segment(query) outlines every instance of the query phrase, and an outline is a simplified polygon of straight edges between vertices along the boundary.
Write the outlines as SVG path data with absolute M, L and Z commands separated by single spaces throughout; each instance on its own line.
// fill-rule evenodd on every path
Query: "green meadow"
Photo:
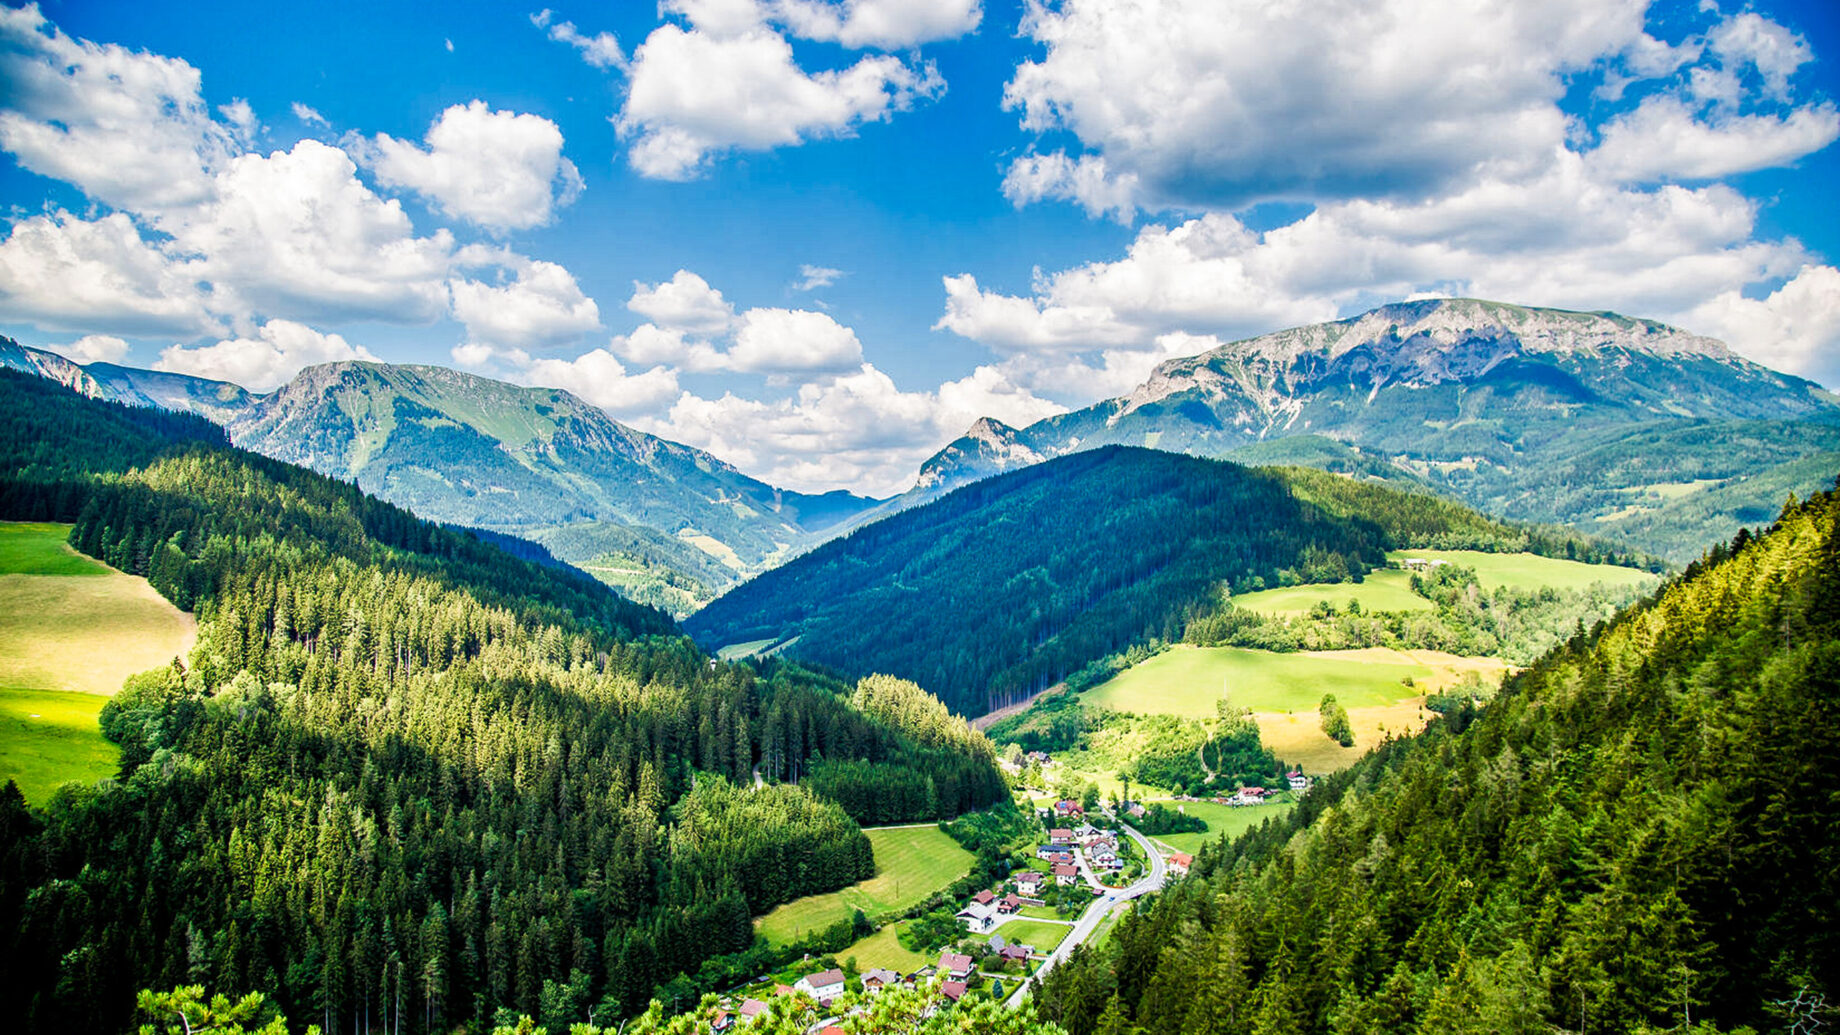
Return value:
M 1409 558 L 1440 560 L 1475 569 L 1480 585 L 1486 590 L 1504 587 L 1532 590 L 1550 588 L 1558 590 L 1581 590 L 1597 584 L 1614 587 L 1650 585 L 1659 581 L 1658 576 L 1636 569 L 1612 565 L 1590 564 L 1523 553 L 1493 553 L 1463 550 L 1408 550 L 1388 552 L 1388 560 L 1398 564 Z
M 1180 645 L 1141 663 L 1083 694 L 1084 704 L 1140 714 L 1168 714 L 1207 719 L 1216 716 L 1216 702 L 1224 693 L 1232 706 L 1259 712 L 1291 712 L 1315 709 L 1325 693 L 1334 693 L 1346 709 L 1387 705 L 1424 693 L 1423 686 L 1438 675 L 1435 666 L 1412 660 L 1401 652 L 1347 651 L 1282 653 L 1235 647 L 1196 647 Z M 1418 689 L 1405 686 L 1403 680 L 1410 677 Z
M 108 698 L 90 694 L 0 686 L 0 778 L 15 781 L 29 803 L 43 806 L 56 788 L 67 781 L 92 782 L 116 774 L 117 749 L 100 735 L 96 716 Z
M 1233 606 L 1269 615 L 1294 615 L 1307 613 L 1319 602 L 1326 600 L 1342 611 L 1356 601 L 1364 611 L 1405 611 L 1434 609 L 1432 602 L 1412 592 L 1409 573 L 1399 569 L 1386 569 L 1372 572 L 1360 583 L 1308 584 L 1237 595 L 1232 598 Z
M 906 921 L 888 924 L 836 955 L 839 960 L 855 959 L 858 969 L 863 971 L 879 967 L 905 974 L 911 973 L 937 959 L 907 950 L 898 942 L 898 933 Z
M 144 579 L 126 575 L 72 550 L 66 542 L 70 525 L 0 523 L 0 780 L 14 779 L 32 804 L 42 804 L 59 784 L 71 780 L 89 782 L 116 772 L 116 748 L 102 738 L 96 720 L 101 707 L 129 675 L 165 664 L 189 651 L 195 636 L 195 621 L 158 595 Z
M 1187 814 L 1203 820 L 1207 825 L 1207 831 L 1157 835 L 1154 839 L 1178 851 L 1192 854 L 1206 844 L 1212 843 L 1224 835 L 1230 840 L 1270 819 L 1282 816 L 1294 806 L 1291 802 L 1286 802 L 1257 806 L 1230 806 L 1207 802 L 1169 802 L 1173 806 L 1178 806 Z
M 784 904 L 757 921 L 756 928 L 772 942 L 787 943 L 849 917 L 856 908 L 871 916 L 908 908 L 968 873 L 974 857 L 934 825 L 866 829 L 874 850 L 876 874 L 870 879 L 832 893 L 810 896 Z
M 1009 920 L 991 932 L 1001 936 L 1009 942 L 1033 946 L 1037 950 L 1044 953 L 1051 952 L 1073 931 L 1070 925 L 1025 919 Z

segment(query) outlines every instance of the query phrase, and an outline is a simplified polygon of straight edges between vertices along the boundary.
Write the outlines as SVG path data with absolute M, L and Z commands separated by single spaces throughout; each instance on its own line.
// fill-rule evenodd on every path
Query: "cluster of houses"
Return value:
M 872 997 L 889 988 L 922 986 L 936 976 L 943 977 L 939 990 L 947 1001 L 956 1003 L 966 995 L 975 969 L 974 960 L 968 955 L 946 951 L 935 966 L 923 968 L 907 976 L 885 968 L 870 969 L 860 975 L 861 989 L 865 996 Z M 847 990 L 847 977 L 841 969 L 832 968 L 801 977 L 793 985 L 775 984 L 772 998 L 805 994 L 823 1008 L 827 1008 Z M 710 1020 L 711 1030 L 718 1033 L 741 1030 L 769 1010 L 769 1003 L 757 997 L 747 997 L 731 1009 L 728 1005 L 718 1008 Z M 1003 939 L 992 937 L 993 947 L 1003 959 L 1027 959 L 1032 950 L 1027 946 L 996 945 Z M 818 1028 L 815 1035 L 826 1035 L 834 1031 L 841 1035 L 842 1029 L 834 1025 Z
M 1077 828 L 1058 827 L 1050 829 L 1048 840 L 1037 848 L 1037 857 L 1050 863 L 1050 872 L 1058 885 L 1069 886 L 1079 883 L 1078 861 L 1083 855 L 1089 868 L 1095 871 L 1113 872 L 1122 868 L 1123 862 L 1116 833 L 1083 824 Z

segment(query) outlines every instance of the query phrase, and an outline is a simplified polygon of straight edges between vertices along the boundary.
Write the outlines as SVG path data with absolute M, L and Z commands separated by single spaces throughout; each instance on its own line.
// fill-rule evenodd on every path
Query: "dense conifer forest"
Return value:
M 1719 547 L 1646 602 L 1570 642 L 1514 678 L 1480 711 L 1466 704 L 1413 739 L 1387 742 L 1356 766 L 1319 784 L 1286 819 L 1199 853 L 1193 876 L 1120 924 L 1105 948 L 1080 952 L 1045 983 L 1039 1006 L 1075 1035 L 1145 1032 L 1234 1033 L 1813 1031 L 1830 1022 L 1840 985 L 1840 932 L 1832 918 L 1840 893 L 1840 663 L 1840 493 L 1791 504 L 1767 534 Z
M 94 402 L 47 381 L 0 371 L 0 519 L 73 521 L 72 545 L 149 581 L 201 620 L 194 656 L 137 677 L 103 710 L 104 733 L 121 747 L 120 780 L 62 789 L 42 811 L 29 810 L 12 784 L 0 790 L 0 980 L 13 1024 L 26 1031 L 123 1031 L 142 987 L 267 991 L 289 1016 L 337 1031 L 440 1032 L 513 1014 L 578 1016 L 598 1002 L 601 1019 L 643 1011 L 660 983 L 754 942 L 750 918 L 794 897 L 844 886 L 873 873 L 870 845 L 851 816 L 910 819 L 947 818 L 1005 795 L 989 746 L 910 685 L 888 680 L 856 690 L 791 664 L 758 673 L 707 659 L 664 617 L 569 571 L 532 563 L 368 497 L 350 485 L 234 450 L 204 421 Z
M 1152 640 L 1178 641 L 1188 623 L 1226 588 L 1233 592 L 1361 578 L 1396 547 L 1526 551 L 1590 561 L 1660 565 L 1570 534 L 1504 525 L 1450 501 L 1303 469 L 1258 469 L 1164 452 L 1115 446 L 1075 454 L 966 486 L 944 498 L 861 529 L 732 590 L 685 622 L 706 647 L 799 636 L 790 653 L 852 674 L 893 673 L 915 681 L 961 713 L 974 715 L 1059 682 L 1100 658 Z

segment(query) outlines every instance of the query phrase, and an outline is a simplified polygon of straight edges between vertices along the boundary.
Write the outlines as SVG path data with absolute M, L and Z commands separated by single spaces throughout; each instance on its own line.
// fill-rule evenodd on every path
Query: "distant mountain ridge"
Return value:
M 707 453 L 632 429 L 564 390 L 514 385 L 443 367 L 346 362 L 309 367 L 273 393 L 258 395 L 228 383 L 99 363 L 86 365 L 0 339 L 0 364 L 45 376 L 96 399 L 197 413 L 224 425 L 237 446 L 347 480 L 425 518 L 527 537 L 647 603 L 685 614 L 736 581 L 819 541 L 826 531 L 878 502 L 841 491 L 816 495 L 782 490 L 758 481 Z
M 914 489 L 885 510 L 909 506 L 992 474 L 1098 446 L 1124 444 L 1254 462 L 1278 440 L 1314 435 L 1323 454 L 1305 463 L 1392 468 L 1388 476 L 1436 487 L 1486 511 L 1521 520 L 1565 522 L 1597 534 L 1617 536 L 1616 522 L 1654 509 L 1641 494 L 1657 485 L 1747 478 L 1770 466 L 1840 449 L 1840 399 L 1814 383 L 1747 361 L 1719 342 L 1652 321 L 1605 313 L 1580 313 L 1466 299 L 1400 302 L 1345 320 L 1276 332 L 1163 363 L 1133 392 L 1015 430 L 987 419 L 924 463 Z M 1622 457 L 1626 470 L 1600 469 L 1597 483 L 1552 485 L 1545 476 L 1566 462 L 1640 432 L 1644 456 Z M 1706 427 L 1748 421 L 1745 437 L 1756 438 L 1756 422 L 1821 423 L 1784 436 L 1796 444 L 1761 457 Z M 1625 540 L 1681 560 L 1707 544 L 1675 541 L 1686 533 L 1649 521 Z M 1688 478 L 1670 477 L 1669 466 L 1698 470 Z M 1692 449 L 1672 443 L 1676 436 L 1693 437 Z

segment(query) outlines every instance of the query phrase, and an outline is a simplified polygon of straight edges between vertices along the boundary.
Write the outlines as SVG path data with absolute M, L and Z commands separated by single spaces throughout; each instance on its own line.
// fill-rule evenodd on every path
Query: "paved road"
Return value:
M 1013 1008 L 1019 1006 L 1031 986 L 1071 953 L 1076 946 L 1089 938 L 1109 914 L 1124 903 L 1162 887 L 1166 874 L 1166 864 L 1148 839 L 1133 828 L 1125 824 L 1122 829 L 1137 843 L 1149 862 L 1150 870 L 1143 878 L 1121 890 L 1107 892 L 1105 896 L 1097 898 L 1074 925 L 1073 930 L 1026 981 L 1022 982 L 1006 1000 L 1006 1006 Z

